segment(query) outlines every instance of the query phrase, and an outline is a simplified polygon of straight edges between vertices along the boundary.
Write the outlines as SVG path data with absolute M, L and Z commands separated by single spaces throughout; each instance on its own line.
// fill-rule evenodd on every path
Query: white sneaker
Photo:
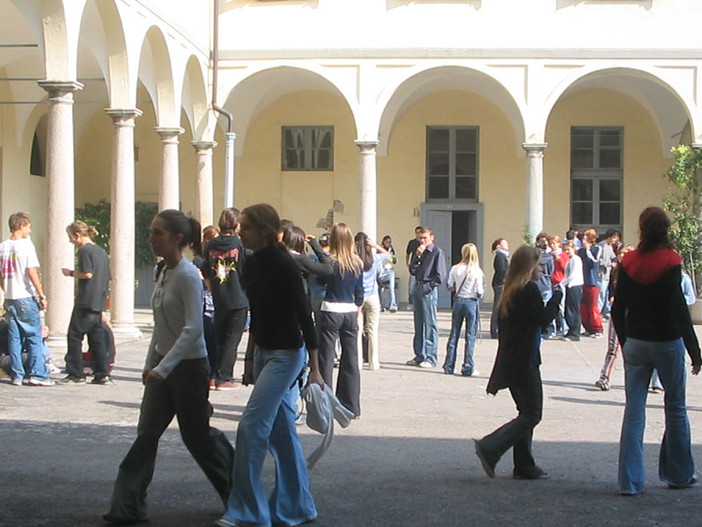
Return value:
M 54 384 L 52 380 L 48 379 L 44 379 L 37 377 L 30 377 L 29 382 L 28 384 L 32 386 L 53 386 Z
M 434 368 L 435 366 L 435 365 L 428 361 L 423 361 L 418 364 L 418 367 L 423 368 Z

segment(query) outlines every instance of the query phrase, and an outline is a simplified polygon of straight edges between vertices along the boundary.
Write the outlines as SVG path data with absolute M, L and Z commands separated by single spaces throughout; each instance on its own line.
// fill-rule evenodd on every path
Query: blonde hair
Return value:
M 462 258 L 460 263 L 467 266 L 469 273 L 479 268 L 479 260 L 477 247 L 472 243 L 465 243 L 461 248 L 461 256 Z
M 583 237 L 588 239 L 588 241 L 592 244 L 596 244 L 597 242 L 598 234 L 597 236 L 597 231 L 593 228 L 589 228 L 584 231 L 583 236 Z
M 509 268 L 504 280 L 504 288 L 502 296 L 500 300 L 499 311 L 502 316 L 507 316 L 515 294 L 524 287 L 532 280 L 532 276 L 535 268 L 539 265 L 541 257 L 541 251 L 537 247 L 526 245 L 522 245 L 517 250 L 512 257 Z
M 92 239 L 92 237 L 98 235 L 98 231 L 93 227 L 88 225 L 82 221 L 78 220 L 73 222 L 67 226 L 66 231 L 74 236 L 77 235 L 81 237 L 88 237 Z
M 338 223 L 333 226 L 331 230 L 329 242 L 330 250 L 330 257 L 338 263 L 341 276 L 344 277 L 348 272 L 356 275 L 360 274 L 363 265 L 362 261 L 355 251 L 355 246 L 354 235 L 347 225 L 343 223 Z

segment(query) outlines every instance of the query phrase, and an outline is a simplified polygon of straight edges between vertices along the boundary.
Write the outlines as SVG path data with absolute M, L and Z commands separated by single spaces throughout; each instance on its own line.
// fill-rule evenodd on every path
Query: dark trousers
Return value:
M 111 508 L 108 514 L 114 520 L 139 520 L 147 518 L 147 507 L 146 503 L 147 489 L 153 477 L 159 439 L 175 415 L 178 420 L 182 440 L 225 504 L 229 496 L 234 452 L 231 445 L 223 433 L 209 425 L 212 408 L 208 400 L 209 367 L 206 358 L 181 361 L 167 378 L 161 381 L 149 382 L 144 388 L 136 439 L 120 466 L 113 492 Z
M 222 312 L 215 309 L 214 322 L 214 332 L 216 343 L 214 350 L 215 357 L 212 361 L 214 367 L 212 370 L 212 377 L 219 383 L 227 382 L 233 380 L 233 373 L 234 367 L 237 357 L 237 350 L 242 337 L 246 322 L 248 308 L 242 308 Z
M 566 323 L 569 328 L 566 337 L 576 340 L 580 340 L 581 320 L 581 312 L 582 286 L 575 286 L 566 288 L 565 315 Z
M 542 418 L 543 394 L 539 368 L 528 369 L 524 374 L 521 382 L 509 388 L 510 392 L 519 412 L 517 417 L 480 440 L 480 445 L 491 463 L 495 464 L 509 448 L 513 448 L 513 461 L 515 470 L 520 471 L 536 465 L 532 453 L 532 442 L 533 430 Z
M 342 404 L 357 416 L 361 414 L 360 405 L 360 375 L 358 363 L 357 334 L 357 312 L 347 313 L 337 313 L 322 311 L 320 319 L 319 366 L 323 379 L 328 386 L 333 386 L 333 373 L 336 339 L 340 339 L 341 349 L 341 355 L 337 380 L 336 395 Z
M 101 321 L 101 312 L 92 311 L 84 308 L 74 307 L 69 324 L 67 337 L 66 372 L 70 377 L 85 378 L 82 349 L 82 339 L 87 333 L 94 364 L 93 368 L 95 380 L 108 376 L 108 362 L 107 333 Z
M 504 288 L 503 284 L 499 286 L 494 286 L 493 289 L 494 297 L 493 301 L 493 305 L 490 322 L 490 332 L 491 338 L 496 339 L 498 338 L 499 305 L 502 294 Z

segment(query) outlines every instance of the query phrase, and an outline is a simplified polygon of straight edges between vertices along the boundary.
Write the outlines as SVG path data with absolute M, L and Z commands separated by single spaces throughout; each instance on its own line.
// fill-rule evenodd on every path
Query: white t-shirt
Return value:
M 36 296 L 37 292 L 27 273 L 27 268 L 38 268 L 40 267 L 35 248 L 30 239 L 19 239 L 15 240 L 9 239 L 0 244 L 0 273 L 2 276 L 2 283 L 5 294 L 5 298 L 9 300 L 16 300 Z
M 473 272 L 469 274 L 469 269 L 467 265 L 459 263 L 453 266 L 450 270 L 447 285 L 450 290 L 454 286 L 461 289 L 456 291 L 456 297 L 465 298 L 481 298 L 484 293 L 484 274 L 480 268 L 475 268 Z

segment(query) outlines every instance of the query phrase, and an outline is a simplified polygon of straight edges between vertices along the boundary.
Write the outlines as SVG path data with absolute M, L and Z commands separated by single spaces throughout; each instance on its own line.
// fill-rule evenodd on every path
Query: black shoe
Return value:
M 532 466 L 530 467 L 526 467 L 518 470 L 516 467 L 513 471 L 513 478 L 520 480 L 525 480 L 548 479 L 550 475 L 538 466 Z
M 91 382 L 91 384 L 98 385 L 105 385 L 114 384 L 114 381 L 108 376 L 103 376 L 105 377 L 98 378 L 94 378 Z
M 86 383 L 86 379 L 69 375 L 64 378 L 58 381 L 58 384 L 69 385 L 85 385 Z
M 474 439 L 475 450 L 477 457 L 478 457 L 485 472 L 490 478 L 494 478 L 495 474 L 494 470 L 496 463 L 492 463 L 489 461 L 486 453 L 480 444 L 479 440 Z
M 696 485 L 698 482 L 697 477 L 693 476 L 687 484 L 679 485 L 669 483 L 668 488 L 672 489 L 676 489 L 676 490 L 689 488 Z
M 134 525 L 143 523 L 147 523 L 150 521 L 146 518 L 140 519 L 128 519 L 116 518 L 112 516 L 108 513 L 103 515 L 103 519 L 110 525 Z

